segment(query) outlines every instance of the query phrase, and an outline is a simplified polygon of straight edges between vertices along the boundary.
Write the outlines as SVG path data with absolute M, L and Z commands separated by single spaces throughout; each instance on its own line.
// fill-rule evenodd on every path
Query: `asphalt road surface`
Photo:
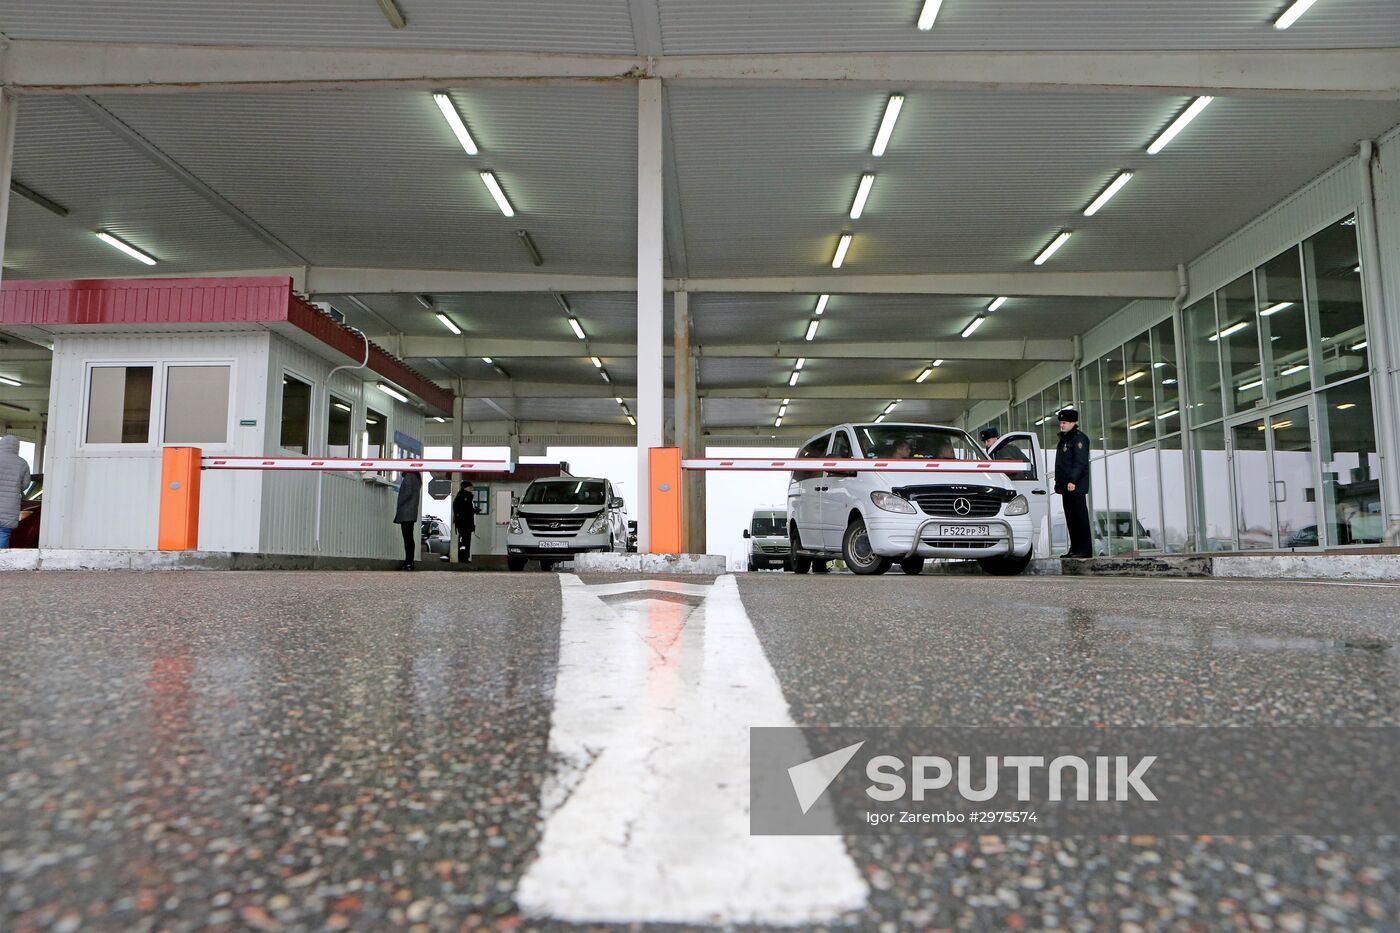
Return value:
M 1400 845 L 1394 837 L 1053 837 L 1024 835 L 787 837 L 757 842 L 747 834 L 746 748 L 738 737 L 749 725 L 858 726 L 1400 725 L 1400 586 L 1145 579 L 743 575 L 665 580 L 557 574 L 228 573 L 0 574 L 0 929 L 506 929 L 778 927 L 1160 929 L 1400 928 Z

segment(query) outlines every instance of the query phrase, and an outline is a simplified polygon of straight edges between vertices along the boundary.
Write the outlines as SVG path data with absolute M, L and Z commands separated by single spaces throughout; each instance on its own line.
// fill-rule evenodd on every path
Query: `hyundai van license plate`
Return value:
M 989 536 L 988 525 L 943 525 L 941 529 L 941 537 L 985 537 Z
M 564 548 L 567 542 L 555 540 L 541 540 L 538 543 L 541 548 Z

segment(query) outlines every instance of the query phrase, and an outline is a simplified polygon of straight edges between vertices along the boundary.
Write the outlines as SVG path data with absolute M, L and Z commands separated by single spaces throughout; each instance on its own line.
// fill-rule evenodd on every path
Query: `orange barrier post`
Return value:
M 201 462 L 202 452 L 199 448 L 185 447 L 165 447 L 162 452 L 162 473 L 159 511 L 158 549 L 164 551 L 196 550 L 198 545 Z
M 683 551 L 681 460 L 680 449 L 673 447 L 649 448 L 649 471 L 650 475 L 649 510 L 650 553 L 679 553 Z

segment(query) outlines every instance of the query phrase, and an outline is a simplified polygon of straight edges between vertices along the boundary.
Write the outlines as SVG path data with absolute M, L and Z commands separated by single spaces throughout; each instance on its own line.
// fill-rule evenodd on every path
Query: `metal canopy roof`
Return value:
M 1155 5 L 1083 0 L 947 0 L 932 31 L 914 29 L 920 0 L 849 0 L 797 4 L 775 0 L 398 0 L 409 26 L 393 30 L 373 2 L 250 0 L 236 4 L 141 0 L 0 0 L 0 29 L 11 42 L 0 69 L 21 96 L 14 179 L 70 211 L 61 217 L 21 197 L 12 197 L 4 275 L 31 278 L 133 275 L 147 272 L 91 235 L 103 227 L 156 257 L 161 276 L 310 266 L 336 284 L 315 295 L 436 380 L 470 390 L 469 421 L 579 422 L 578 435 L 628 426 L 588 356 L 602 355 L 619 397 L 634 396 L 636 133 L 635 71 L 678 74 L 666 87 L 667 276 L 695 285 L 689 303 L 706 426 L 733 436 L 770 427 L 795 357 L 811 355 L 786 420 L 794 429 L 877 413 L 880 401 L 839 395 L 856 387 L 906 397 L 931 348 L 953 347 L 928 384 L 948 387 L 907 400 L 900 414 L 949 421 L 979 398 L 1005 398 L 1005 381 L 1064 353 L 1047 344 L 1016 349 L 1022 338 L 1069 340 L 1137 297 L 1169 297 L 1174 265 L 1190 260 L 1400 120 L 1396 59 L 1365 56 L 1400 48 L 1400 7 L 1391 0 L 1320 2 L 1287 32 L 1271 28 L 1280 0 L 1165 0 Z M 843 276 L 968 275 L 966 287 L 910 278 L 909 292 L 831 286 L 836 235 L 856 233 Z M 1186 106 L 1196 85 L 1218 98 L 1162 155 L 1147 156 L 1145 145 Z M 429 90 L 447 89 L 482 150 L 469 158 L 438 113 Z M 869 151 L 888 96 L 906 95 L 888 153 L 877 159 Z M 64 93 L 148 73 L 163 92 Z M 1084 219 L 1083 208 L 1122 170 L 1136 176 L 1102 213 Z M 493 170 L 519 213 L 503 218 L 476 175 Z M 864 217 L 846 217 L 861 172 L 877 174 Z M 1042 270 L 1030 261 L 1060 228 L 1076 235 Z M 1012 295 L 967 342 L 957 335 L 995 296 Z M 473 274 L 516 276 L 510 287 L 448 286 Z M 820 293 L 833 293 L 813 342 L 802 340 Z M 465 332 L 455 337 L 413 295 L 419 291 Z M 562 292 L 588 337 L 575 338 L 556 295 Z M 180 67 L 223 88 L 178 87 Z M 527 229 L 544 262 L 536 268 L 516 232 Z M 952 84 L 940 71 L 973 55 Z M 388 58 L 434 49 L 441 59 Z M 25 85 L 25 74 L 44 74 L 44 88 Z M 1 402 L 34 390 L 0 388 Z M 1313 76 L 1331 97 L 1308 91 Z M 926 65 L 930 80 L 906 80 Z

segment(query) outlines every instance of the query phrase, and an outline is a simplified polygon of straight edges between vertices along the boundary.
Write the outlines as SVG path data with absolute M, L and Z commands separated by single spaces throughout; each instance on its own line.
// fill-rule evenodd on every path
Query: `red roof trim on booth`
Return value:
M 288 323 L 334 350 L 357 361 L 364 357 L 364 341 L 358 332 L 337 321 L 293 292 L 291 277 L 37 280 L 0 282 L 0 326 L 47 328 L 66 327 L 179 324 Z M 448 415 L 453 411 L 452 394 L 371 341 L 368 368 L 388 382 L 421 399 L 435 414 Z

